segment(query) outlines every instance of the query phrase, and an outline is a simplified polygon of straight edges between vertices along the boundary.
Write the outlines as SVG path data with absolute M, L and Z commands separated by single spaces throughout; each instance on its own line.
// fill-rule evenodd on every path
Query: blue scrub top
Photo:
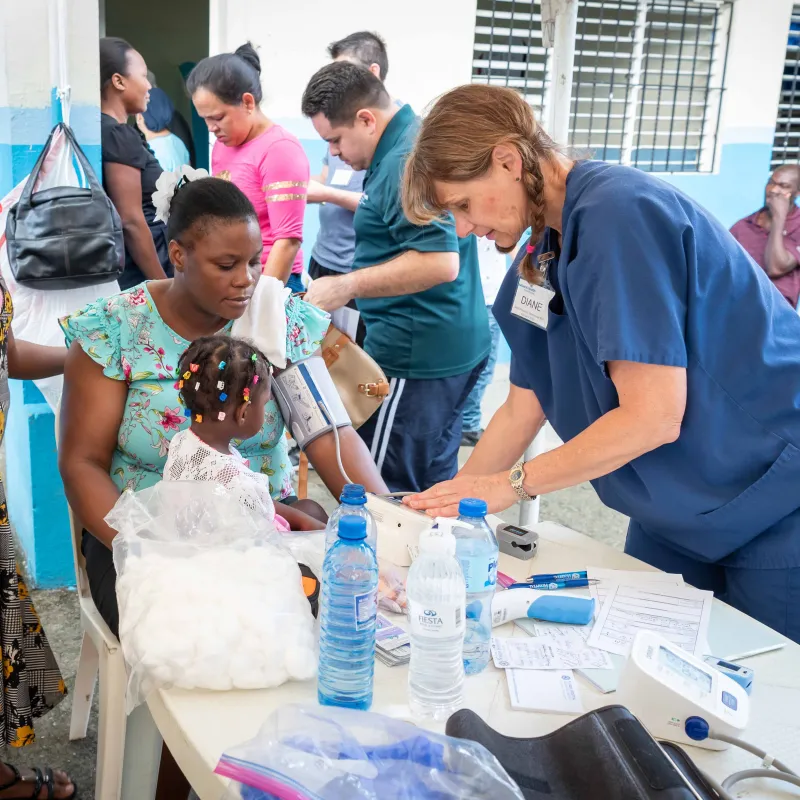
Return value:
M 786 568 L 800 565 L 800 318 L 730 234 L 700 206 L 661 179 L 631 168 L 589 161 L 576 163 L 567 179 L 560 250 L 556 231 L 548 230 L 536 253 L 553 251 L 558 255 L 548 274 L 556 294 L 550 304 L 547 332 L 510 313 L 519 278 L 516 269 L 509 270 L 493 310 L 512 351 L 511 382 L 534 391 L 557 434 L 567 442 L 620 403 L 607 371 L 605 362 L 617 360 L 682 367 L 687 370 L 687 404 L 679 438 L 592 482 L 603 503 L 631 517 L 648 535 L 699 560 L 752 568 Z

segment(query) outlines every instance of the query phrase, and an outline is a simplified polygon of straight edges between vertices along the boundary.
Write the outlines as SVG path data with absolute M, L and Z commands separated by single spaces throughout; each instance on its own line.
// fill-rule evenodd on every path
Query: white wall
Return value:
M 727 88 L 725 93 L 720 130 L 720 138 L 723 144 L 734 143 L 772 142 L 774 131 L 786 50 L 786 45 L 793 0 L 735 0 L 730 39 L 725 84 Z
M 386 40 L 390 63 L 387 86 L 390 92 L 420 111 L 435 97 L 454 86 L 470 81 L 476 0 L 341 0 L 335 3 L 315 0 L 211 0 L 211 53 L 230 51 L 249 39 L 258 48 L 261 59 L 266 112 L 275 119 L 300 121 L 300 99 L 311 75 L 329 60 L 325 49 L 329 43 L 358 30 L 375 31 Z M 301 124 L 294 131 L 299 127 L 310 136 L 314 135 L 310 126 Z

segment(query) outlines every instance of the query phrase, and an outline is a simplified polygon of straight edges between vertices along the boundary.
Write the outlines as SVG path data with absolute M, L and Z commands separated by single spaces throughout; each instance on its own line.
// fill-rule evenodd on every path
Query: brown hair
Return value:
M 490 169 L 494 148 L 500 145 L 514 146 L 522 158 L 522 180 L 531 204 L 531 244 L 537 244 L 544 231 L 544 181 L 540 165 L 542 160 L 553 158 L 558 149 L 554 141 L 538 124 L 530 107 L 518 93 L 511 89 L 479 84 L 459 86 L 440 97 L 422 123 L 417 139 L 405 167 L 402 191 L 404 213 L 412 223 L 423 225 L 441 217 L 446 211 L 437 198 L 434 181 L 459 182 L 480 178 Z M 531 253 L 526 253 L 520 264 L 519 272 L 529 282 L 542 283 Z M 510 252 L 513 248 L 498 248 L 502 252 Z

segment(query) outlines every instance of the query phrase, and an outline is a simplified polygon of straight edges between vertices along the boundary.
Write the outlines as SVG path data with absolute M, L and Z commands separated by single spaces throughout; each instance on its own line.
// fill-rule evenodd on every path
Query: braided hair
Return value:
M 258 392 L 267 391 L 266 402 L 271 393 L 271 368 L 265 355 L 253 345 L 244 340 L 218 334 L 199 338 L 182 354 L 179 363 L 181 402 L 193 417 L 200 415 L 202 420 L 207 414 L 210 420 L 220 419 L 219 414 L 232 414 L 236 408 Z
M 517 92 L 508 88 L 478 84 L 470 84 L 453 89 L 438 100 L 422 123 L 414 146 L 405 166 L 402 193 L 405 216 L 414 224 L 423 225 L 442 217 L 447 211 L 437 196 L 436 182 L 458 183 L 478 179 L 486 175 L 492 166 L 494 149 L 501 144 L 513 147 L 519 152 L 522 164 L 521 180 L 530 202 L 528 222 L 532 230 L 531 249 L 541 240 L 545 227 L 544 179 L 541 166 L 542 162 L 556 159 L 559 147 L 538 123 L 531 108 Z M 539 284 L 543 281 L 531 251 L 526 251 L 519 265 L 520 275 L 531 283 Z M 499 252 L 511 252 L 514 247 L 498 247 Z

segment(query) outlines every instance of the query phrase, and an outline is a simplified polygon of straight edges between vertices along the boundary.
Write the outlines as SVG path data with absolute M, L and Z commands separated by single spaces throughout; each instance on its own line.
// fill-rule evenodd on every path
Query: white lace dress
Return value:
M 176 434 L 170 442 L 168 457 L 163 474 L 164 481 L 208 481 L 221 484 L 238 496 L 242 504 L 253 510 L 263 509 L 269 519 L 279 531 L 290 531 L 289 525 L 281 516 L 276 514 L 274 504 L 271 496 L 268 476 L 250 470 L 248 463 L 234 447 L 230 445 L 230 454 L 224 454 L 210 447 L 188 428 Z

